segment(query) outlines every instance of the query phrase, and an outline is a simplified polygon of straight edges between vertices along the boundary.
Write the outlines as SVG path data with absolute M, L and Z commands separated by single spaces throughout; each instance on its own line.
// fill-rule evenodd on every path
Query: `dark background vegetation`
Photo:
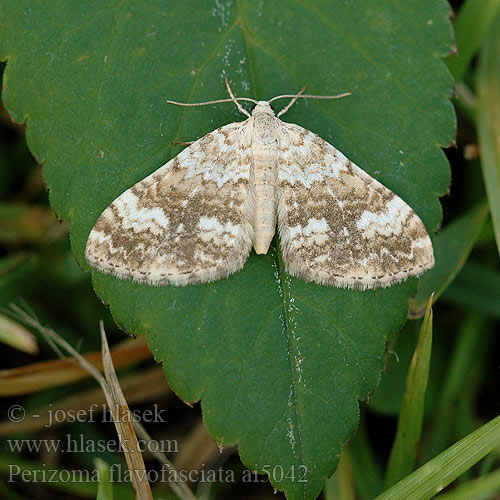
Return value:
M 23 127 L 12 122 L 3 108 L 0 113 L 0 306 L 6 310 L 11 303 L 28 304 L 43 324 L 48 324 L 82 353 L 99 351 L 98 320 L 103 318 L 111 346 L 124 341 L 125 335 L 114 324 L 106 307 L 99 302 L 92 288 L 90 276 L 79 268 L 71 253 L 66 224 L 58 222 L 50 207 L 42 176 L 43 166 L 36 164 L 26 145 Z M 498 395 L 500 384 L 499 360 L 500 272 L 492 225 L 488 220 L 462 272 L 434 307 L 434 341 L 423 439 L 419 460 L 424 462 L 499 413 Z M 392 347 L 400 359 L 388 354 L 386 375 L 371 401 L 362 405 L 360 431 L 349 447 L 354 469 L 365 452 L 362 447 L 368 442 L 375 465 L 381 470 L 385 467 L 396 430 L 397 417 L 410 357 L 416 343 L 420 321 L 409 321 Z M 178 441 L 182 454 L 172 454 L 171 458 L 184 468 L 211 467 L 233 468 L 239 478 L 243 469 L 235 451 L 230 449 L 221 454 L 202 427 L 199 405 L 190 408 L 169 392 L 165 381 L 163 394 L 132 405 L 134 409 L 147 409 L 156 404 L 166 411 L 166 423 L 148 426 L 151 434 Z M 444 227 L 486 199 L 477 145 L 476 126 L 472 117 L 459 104 L 456 145 L 446 150 L 452 171 L 450 194 L 442 198 Z M 78 493 L 67 484 L 56 488 L 38 483 L 6 484 L 8 460 L 34 464 L 48 463 L 61 468 L 92 468 L 92 458 L 99 456 L 110 463 L 124 463 L 120 454 L 92 453 L 64 454 L 41 452 L 11 453 L 7 441 L 10 436 L 5 433 L 0 441 L 1 498 L 89 498 L 91 489 Z M 97 422 L 93 423 L 71 423 L 14 434 L 17 438 L 53 439 L 70 434 L 84 434 L 89 439 L 115 439 L 113 424 Z M 71 385 L 62 385 L 43 391 L 3 398 L 2 409 L 17 403 L 33 410 L 96 387 L 94 381 L 84 380 Z M 3 370 L 55 358 L 54 352 L 45 342 L 39 342 L 39 353 L 27 354 L 6 345 L 0 346 Z M 220 484 L 214 486 L 218 498 L 279 498 L 267 483 L 256 484 Z M 455 383 L 461 387 L 458 395 L 444 413 L 440 407 L 443 385 L 456 358 L 458 342 L 468 346 L 460 351 L 468 370 Z M 140 388 L 142 374 L 148 370 L 159 370 L 152 359 L 143 359 L 120 370 L 120 377 L 129 376 Z M 488 462 L 469 471 L 460 481 L 470 479 L 492 468 L 497 460 L 494 456 Z M 477 64 L 474 60 L 464 82 L 473 90 Z M 147 467 L 158 468 L 154 460 L 146 454 Z M 454 10 L 460 9 L 461 2 L 452 2 Z M 2 422 L 7 414 L 1 411 Z

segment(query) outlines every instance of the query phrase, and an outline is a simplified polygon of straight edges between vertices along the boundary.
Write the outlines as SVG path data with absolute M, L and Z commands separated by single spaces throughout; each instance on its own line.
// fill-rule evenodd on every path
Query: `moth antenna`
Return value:
M 284 114 L 297 100 L 306 89 L 306 85 L 294 96 L 288 96 L 294 98 L 289 102 L 287 106 L 280 111 L 277 115 L 277 117 L 278 117 Z M 278 98 L 276 97 L 269 101 L 269 103 Z
M 352 93 L 348 92 L 336 95 L 329 96 L 315 95 L 309 95 L 303 94 L 306 88 L 305 85 L 297 94 L 293 95 L 283 95 L 277 96 L 268 101 L 270 103 L 275 100 L 282 98 L 292 98 L 289 104 L 278 113 L 277 116 L 278 117 L 282 115 L 300 98 L 325 99 L 337 99 L 352 95 Z
M 231 102 L 240 101 L 238 100 L 246 101 L 250 101 L 256 103 L 254 99 L 244 97 L 234 98 L 229 98 L 209 101 L 196 103 L 185 103 L 169 100 L 165 101 L 168 103 L 180 106 L 186 106 L 184 107 L 195 106 L 199 106 L 215 104 L 220 103 Z M 249 115 L 245 110 L 245 114 Z
M 257 101 L 251 98 L 246 97 L 242 97 L 236 98 L 233 93 L 230 87 L 228 80 L 226 75 L 225 82 L 230 98 L 214 100 L 196 103 L 183 103 L 171 100 L 167 100 L 166 102 L 175 105 L 188 107 L 191 106 L 199 106 L 215 104 L 229 102 L 235 103 L 239 110 L 244 114 L 249 117 L 251 116 L 239 103 L 238 101 L 249 101 L 255 103 L 256 105 Z
M 241 105 L 235 97 L 230 87 L 227 76 L 225 76 L 225 84 L 232 101 L 234 102 L 240 111 L 244 114 L 249 117 L 251 116 Z M 249 100 L 251 100 L 255 103 L 257 102 L 256 101 L 252 99 Z

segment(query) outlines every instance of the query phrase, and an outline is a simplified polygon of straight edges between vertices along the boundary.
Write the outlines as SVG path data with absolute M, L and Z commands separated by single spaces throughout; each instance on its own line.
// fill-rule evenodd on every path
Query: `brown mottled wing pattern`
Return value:
M 281 122 L 279 133 L 278 174 L 278 225 L 284 262 L 288 272 L 305 280 L 329 285 L 359 289 L 386 287 L 422 273 L 434 265 L 432 245 L 423 223 L 413 210 L 401 199 L 350 161 L 341 153 L 323 139 L 299 126 Z
M 89 236 L 86 249 L 86 259 L 93 267 L 116 276 L 156 285 L 169 284 L 183 285 L 210 281 L 227 276 L 243 267 L 252 246 L 253 232 L 252 224 L 253 204 L 250 143 L 251 134 L 246 121 L 227 125 L 208 134 L 185 149 L 176 157 L 118 197 L 99 217 Z

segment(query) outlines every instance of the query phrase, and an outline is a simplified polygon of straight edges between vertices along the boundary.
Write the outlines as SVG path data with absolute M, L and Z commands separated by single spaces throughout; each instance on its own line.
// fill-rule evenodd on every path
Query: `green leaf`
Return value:
M 432 293 L 434 293 L 434 303 L 438 299 L 461 270 L 480 234 L 488 215 L 488 208 L 486 204 L 482 203 L 448 225 L 435 237 L 433 244 L 436 264 L 434 268 L 425 274 L 419 281 L 417 291 L 414 297 L 410 302 L 410 317 L 417 318 L 424 314 L 427 302 Z
M 377 497 L 375 500 L 401 500 L 410 498 L 414 500 L 426 500 L 431 498 L 493 450 L 500 446 L 500 415 L 479 428 L 444 451 L 411 474 Z
M 180 152 L 170 141 L 194 139 L 225 123 L 243 119 L 231 104 L 189 109 L 166 105 L 166 99 L 193 102 L 224 97 L 223 75 L 227 74 L 237 95 L 264 98 L 297 91 L 306 83 L 311 93 L 328 94 L 351 91 L 351 97 L 337 101 L 298 101 L 285 117 L 319 134 L 409 203 L 432 231 L 441 223 L 439 198 L 449 187 L 449 167 L 441 148 L 453 140 L 455 121 L 450 101 L 452 79 L 440 58 L 448 53 L 453 42 L 446 1 L 426 0 L 413 5 L 401 0 L 375 2 L 314 1 L 217 1 L 209 6 L 201 0 L 168 4 L 155 0 L 73 2 L 68 0 L 0 2 L 4 27 L 0 35 L 0 59 L 9 59 L 4 80 L 4 103 L 16 121 L 28 119 L 27 138 L 31 150 L 43 166 L 52 204 L 60 218 L 72 220 L 71 238 L 74 254 L 84 268 L 83 252 L 88 234 L 98 215 L 115 197 Z M 292 498 L 314 498 L 335 468 L 341 448 L 357 427 L 359 399 L 365 399 L 376 388 L 384 362 L 385 341 L 403 325 L 415 279 L 389 289 L 361 292 L 323 287 L 287 277 L 275 244 L 267 256 L 251 255 L 244 269 L 229 279 L 201 286 L 153 288 L 94 273 L 94 287 L 101 298 L 110 305 L 117 324 L 133 334 L 147 333 L 151 349 L 163 364 L 171 386 L 186 402 L 201 399 L 205 422 L 212 435 L 223 445 L 237 444 L 246 466 L 270 474 L 272 484 Z
M 433 317 L 432 308 L 433 297 L 432 294 L 428 301 L 426 313 L 422 325 L 417 346 L 415 350 L 407 377 L 405 394 L 399 418 L 396 437 L 390 455 L 385 483 L 386 487 L 391 486 L 411 472 L 414 467 L 421 434 L 424 411 L 425 397 L 429 372 L 432 342 L 432 321 Z
M 497 247 L 500 254 L 500 144 L 498 140 L 500 136 L 500 9 L 493 21 L 488 35 L 484 43 L 481 53 L 477 77 L 478 99 L 478 134 L 481 157 L 481 165 L 496 237 Z
M 454 28 L 457 48 L 457 53 L 446 59 L 449 68 L 455 79 L 458 81 L 463 79 L 474 56 L 480 48 L 487 34 L 495 19 L 496 14 L 500 8 L 500 0 L 466 0 L 461 7 L 454 24 Z

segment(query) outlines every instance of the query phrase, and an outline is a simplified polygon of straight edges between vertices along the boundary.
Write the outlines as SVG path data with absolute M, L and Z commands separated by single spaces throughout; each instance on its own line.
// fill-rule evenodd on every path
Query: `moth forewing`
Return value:
M 282 246 L 283 258 L 288 272 L 303 279 L 326 285 L 359 289 L 385 287 L 421 274 L 434 265 L 432 244 L 424 225 L 415 212 L 400 198 L 349 160 L 339 151 L 315 134 L 297 125 L 283 124 L 278 157 L 278 223 Z
M 86 249 L 86 258 L 93 267 L 121 278 L 157 285 L 171 284 L 183 285 L 207 282 L 226 277 L 242 268 L 252 247 L 254 202 L 250 182 L 251 155 L 249 138 L 244 122 L 227 125 L 208 134 L 191 145 L 162 167 L 118 197 L 100 216 L 90 234 Z

